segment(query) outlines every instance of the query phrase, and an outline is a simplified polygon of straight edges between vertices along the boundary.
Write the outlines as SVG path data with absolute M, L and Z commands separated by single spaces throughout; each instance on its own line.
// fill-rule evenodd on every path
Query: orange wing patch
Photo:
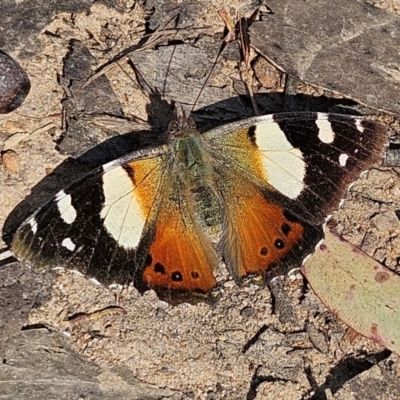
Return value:
M 207 293 L 216 286 L 216 281 L 212 271 L 219 266 L 216 254 L 210 242 L 200 230 L 194 225 L 192 220 L 183 217 L 178 207 L 169 203 L 159 215 L 155 225 L 155 237 L 149 249 L 142 281 L 154 289 L 171 289 Z
M 148 158 L 141 160 L 132 161 L 125 164 L 125 168 L 135 188 L 135 195 L 142 211 L 144 215 L 148 215 L 154 204 L 154 196 L 158 193 L 158 189 L 162 176 L 164 163 L 161 157 L 156 157 L 152 158 Z
M 242 188 L 229 196 L 237 201 L 229 205 L 229 212 L 226 229 L 222 241 L 222 250 L 224 257 L 231 272 L 238 280 L 250 274 L 264 274 L 272 264 L 281 262 L 290 252 L 302 240 L 304 229 L 300 222 L 296 221 L 280 206 L 266 200 L 261 191 L 248 183 L 243 182 L 243 185 L 237 185 Z

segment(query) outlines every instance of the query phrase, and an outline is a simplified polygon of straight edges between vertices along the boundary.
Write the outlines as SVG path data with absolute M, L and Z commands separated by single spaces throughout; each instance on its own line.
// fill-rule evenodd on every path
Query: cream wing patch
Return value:
M 291 145 L 277 123 L 270 123 L 266 124 L 261 124 L 256 126 L 255 131 L 256 144 L 263 155 L 262 160 L 262 164 L 268 182 L 284 195 L 292 199 L 296 199 L 304 188 L 304 179 L 306 172 L 306 164 L 303 159 L 301 151 Z
M 339 157 L 339 163 L 342 167 L 346 166 L 347 161 L 349 157 L 348 155 L 343 153 Z
M 138 246 L 146 221 L 146 216 L 135 193 L 136 188 L 131 178 L 123 167 L 119 166 L 106 171 L 103 176 L 103 181 L 104 205 L 101 214 L 104 226 L 109 233 L 117 242 L 121 246 L 125 248 L 134 249 Z
M 31 229 L 33 234 L 36 234 L 38 226 L 38 225 L 34 217 L 33 217 L 29 219 L 27 223 L 30 225 Z
M 327 119 L 325 114 L 322 114 L 318 113 L 318 117 L 315 122 L 317 126 L 319 129 L 318 138 L 324 143 L 329 144 L 333 143 L 333 142 L 335 138 L 335 134 L 332 128 L 331 124 Z
M 75 209 L 72 204 L 72 200 L 71 195 L 65 193 L 62 189 L 55 197 L 55 201 L 60 214 L 64 222 L 68 224 L 72 224 L 75 220 L 77 216 L 76 210 Z
M 70 238 L 66 238 L 62 241 L 61 245 L 66 248 L 70 251 L 72 252 L 74 251 L 76 247 L 75 242 L 74 244 Z
M 356 121 L 356 126 L 358 131 L 362 133 L 364 132 L 364 127 L 362 125 L 362 120 L 361 118 L 357 118 Z

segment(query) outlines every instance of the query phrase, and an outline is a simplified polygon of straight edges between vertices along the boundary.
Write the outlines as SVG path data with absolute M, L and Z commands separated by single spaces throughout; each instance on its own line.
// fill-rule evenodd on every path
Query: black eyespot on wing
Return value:
M 158 262 L 154 265 L 154 270 L 156 273 L 165 274 L 165 269 L 164 265 Z
M 282 232 L 286 237 L 289 234 L 292 229 L 291 228 L 288 224 L 284 223 L 283 223 L 281 227 Z
M 171 279 L 176 282 L 180 282 L 184 280 L 183 279 L 182 274 L 178 271 L 176 271 L 171 274 Z
M 192 278 L 194 279 L 198 279 L 199 277 L 199 273 L 195 271 L 194 270 L 191 274 Z
M 286 246 L 285 245 L 284 241 L 280 239 L 276 239 L 274 242 L 274 246 L 278 249 L 282 249 Z

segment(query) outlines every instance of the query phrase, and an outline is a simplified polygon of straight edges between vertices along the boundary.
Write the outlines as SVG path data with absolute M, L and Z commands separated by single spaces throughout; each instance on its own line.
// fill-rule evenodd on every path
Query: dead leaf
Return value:
M 400 276 L 382 265 L 341 237 L 325 228 L 325 239 L 319 243 L 314 254 L 305 261 L 301 269 L 314 291 L 323 303 L 340 319 L 360 334 L 382 345 L 400 355 Z

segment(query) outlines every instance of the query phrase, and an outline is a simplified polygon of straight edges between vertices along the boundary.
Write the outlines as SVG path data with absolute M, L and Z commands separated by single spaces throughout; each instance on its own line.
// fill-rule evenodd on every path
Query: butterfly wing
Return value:
M 274 270 L 286 269 L 288 264 L 299 263 L 306 254 L 310 253 L 322 234 L 320 227 L 328 213 L 338 205 L 349 185 L 364 170 L 380 160 L 388 140 L 386 127 L 361 117 L 314 113 L 288 113 L 254 118 L 225 126 L 222 132 L 218 128 L 203 134 L 213 161 L 226 216 L 221 242 L 221 251 L 233 275 L 239 280 L 246 275 L 255 273 L 267 274 Z
M 149 247 L 144 270 L 142 276 L 143 284 L 156 290 L 162 298 L 168 297 L 169 301 L 193 300 L 197 297 L 205 299 L 217 283 L 213 273 L 217 270 L 219 262 L 216 252 L 209 239 L 199 227 L 196 220 L 186 207 L 182 207 L 183 199 L 176 199 L 176 195 L 181 196 L 185 191 L 178 190 L 174 192 L 173 201 L 170 200 L 172 193 L 169 194 L 167 190 L 163 192 L 164 200 L 156 220 L 153 239 Z M 170 182 L 169 188 L 176 188 L 176 182 Z M 171 289 L 174 293 L 172 298 Z
M 221 187 L 222 198 L 225 204 L 225 215 L 221 239 L 219 245 L 220 250 L 231 273 L 239 283 L 247 275 L 268 275 L 272 277 L 287 272 L 291 267 L 294 268 L 308 254 L 312 252 L 313 247 L 322 236 L 320 227 L 297 217 L 290 210 L 290 203 L 285 203 L 283 198 L 279 202 L 267 190 L 263 190 L 248 179 L 235 171 L 224 166 L 218 170 L 218 174 L 224 183 Z M 229 182 L 235 182 L 231 186 Z
M 106 164 L 60 192 L 21 225 L 14 236 L 11 247 L 14 254 L 22 261 L 39 269 L 45 269 L 51 267 L 62 267 L 73 268 L 104 283 L 123 283 L 133 280 L 138 269 L 142 264 L 153 233 L 153 228 L 159 205 L 159 195 L 165 168 L 165 151 L 162 147 L 150 151 L 139 152 Z
M 40 269 L 59 267 L 73 268 L 105 284 L 134 282 L 139 289 L 153 288 L 160 293 L 173 289 L 183 294 L 192 292 L 207 293 L 217 284 L 211 270 L 218 266 L 217 256 L 211 244 L 182 205 L 184 201 L 184 189 L 174 174 L 168 146 L 134 153 L 103 166 L 60 192 L 44 206 L 22 224 L 13 238 L 12 251 L 21 261 Z

